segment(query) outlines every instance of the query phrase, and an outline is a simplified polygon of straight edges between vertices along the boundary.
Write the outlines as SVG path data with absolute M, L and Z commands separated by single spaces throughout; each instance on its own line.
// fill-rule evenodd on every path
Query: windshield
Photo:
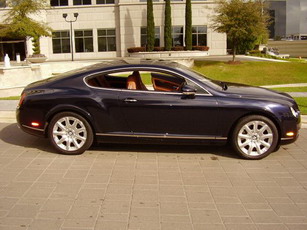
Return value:
M 195 78 L 200 81 L 213 88 L 219 88 L 224 85 L 223 84 L 221 81 L 211 80 L 213 79 L 208 78 L 205 76 L 203 74 L 191 69 L 185 69 L 188 73 L 188 74 L 194 78 Z

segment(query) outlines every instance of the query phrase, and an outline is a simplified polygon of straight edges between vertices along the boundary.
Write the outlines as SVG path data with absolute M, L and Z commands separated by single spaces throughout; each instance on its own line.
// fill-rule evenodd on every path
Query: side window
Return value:
M 199 92 L 204 93 L 203 89 L 191 81 L 185 79 L 174 75 L 162 72 L 152 71 L 118 71 L 120 72 L 115 72 L 104 74 L 103 73 L 91 76 L 86 79 L 87 84 L 91 86 L 104 88 L 117 89 L 140 90 L 148 91 L 171 92 L 180 92 L 181 87 L 185 84 L 187 84 L 195 88 Z

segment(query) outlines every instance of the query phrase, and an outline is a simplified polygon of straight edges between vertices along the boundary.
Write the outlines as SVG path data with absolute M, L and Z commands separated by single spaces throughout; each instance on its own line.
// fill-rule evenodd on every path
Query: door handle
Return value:
M 133 98 L 128 98 L 124 99 L 124 102 L 127 103 L 133 103 L 137 102 L 137 100 Z

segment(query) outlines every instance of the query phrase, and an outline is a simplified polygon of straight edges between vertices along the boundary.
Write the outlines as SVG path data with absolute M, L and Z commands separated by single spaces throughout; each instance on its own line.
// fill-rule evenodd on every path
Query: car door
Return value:
M 187 96 L 178 91 L 174 92 L 151 91 L 137 90 L 122 90 L 119 96 L 119 104 L 123 115 L 131 132 L 138 136 L 157 136 L 179 138 L 212 138 L 216 137 L 218 113 L 219 109 L 215 97 L 210 94 L 197 94 L 193 97 Z

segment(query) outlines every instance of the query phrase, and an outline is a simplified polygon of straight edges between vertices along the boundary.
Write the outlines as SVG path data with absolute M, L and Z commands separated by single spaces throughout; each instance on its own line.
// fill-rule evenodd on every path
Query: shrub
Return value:
M 143 52 L 147 51 L 146 50 L 146 48 L 144 47 L 132 47 L 127 49 L 128 53 Z
M 164 23 L 164 35 L 165 49 L 166 51 L 170 51 L 171 50 L 172 42 L 173 42 L 172 37 L 172 26 L 171 9 L 171 5 L 170 0 L 165 0 L 165 11 L 164 18 L 165 16 Z
M 259 50 L 253 50 L 249 51 L 249 54 L 252 55 L 260 55 L 261 53 L 261 51 Z
M 174 46 L 176 47 L 172 47 L 171 50 L 174 51 L 184 51 L 184 47 L 182 46 Z
M 209 47 L 207 46 L 194 46 L 193 45 L 192 50 L 206 51 L 210 50 L 209 49 Z
M 163 47 L 154 47 L 153 51 L 164 51 L 166 49 Z

